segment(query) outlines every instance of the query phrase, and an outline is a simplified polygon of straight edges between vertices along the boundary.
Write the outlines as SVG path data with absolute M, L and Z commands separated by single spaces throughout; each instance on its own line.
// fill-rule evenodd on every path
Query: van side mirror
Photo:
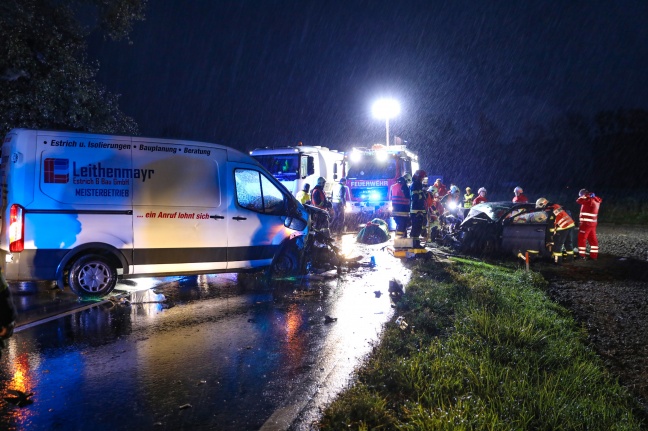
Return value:
M 307 225 L 307 221 L 297 217 L 292 217 L 288 216 L 284 221 L 284 226 L 290 229 L 298 231 L 301 231 L 305 229 Z

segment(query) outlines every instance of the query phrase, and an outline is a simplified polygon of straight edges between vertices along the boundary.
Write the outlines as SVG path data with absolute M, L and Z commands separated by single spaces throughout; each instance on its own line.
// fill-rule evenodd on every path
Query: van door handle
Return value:
M 222 219 L 226 218 L 224 216 L 214 215 L 210 215 L 209 218 L 217 220 L 215 219 Z
M 534 231 L 539 232 L 544 232 L 545 229 L 537 229 Z
M 233 217 L 233 219 L 239 221 L 248 219 L 246 217 L 242 217 L 236 216 L 237 217 Z

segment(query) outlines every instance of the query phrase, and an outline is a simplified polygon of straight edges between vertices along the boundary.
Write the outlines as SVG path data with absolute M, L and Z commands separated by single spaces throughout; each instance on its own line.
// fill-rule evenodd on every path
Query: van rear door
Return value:
M 134 143 L 133 167 L 148 173 L 146 177 L 134 183 L 133 210 L 134 247 L 133 274 L 177 274 L 216 271 L 225 269 L 227 265 L 227 203 L 224 197 L 228 194 L 223 190 L 226 149 L 161 140 L 157 141 L 148 140 Z
M 283 240 L 290 236 L 292 232 L 283 225 L 288 212 L 287 198 L 285 188 L 277 186 L 274 180 L 256 166 L 240 163 L 228 162 L 228 190 L 232 190 L 228 208 L 227 228 L 228 244 L 228 269 L 232 269 L 265 266 L 270 265 Z

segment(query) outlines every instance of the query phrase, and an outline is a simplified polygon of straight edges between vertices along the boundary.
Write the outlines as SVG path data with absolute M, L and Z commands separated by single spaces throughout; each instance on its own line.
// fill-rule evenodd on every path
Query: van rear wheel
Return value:
M 70 268 L 68 276 L 68 283 L 72 291 L 81 297 L 101 297 L 110 293 L 115 287 L 117 280 L 117 272 L 115 266 L 105 257 L 98 255 L 87 255 L 81 257 L 74 262 Z

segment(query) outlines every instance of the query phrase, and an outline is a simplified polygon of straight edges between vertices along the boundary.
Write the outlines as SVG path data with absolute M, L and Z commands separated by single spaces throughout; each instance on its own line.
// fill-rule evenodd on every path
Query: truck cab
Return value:
M 304 188 L 304 184 L 308 183 L 313 188 L 317 183 L 317 178 L 322 177 L 326 178 L 325 192 L 330 195 L 333 184 L 341 179 L 344 174 L 344 153 L 321 146 L 308 146 L 298 145 L 292 146 L 269 148 L 258 148 L 250 152 L 250 155 L 262 165 L 294 195 Z

